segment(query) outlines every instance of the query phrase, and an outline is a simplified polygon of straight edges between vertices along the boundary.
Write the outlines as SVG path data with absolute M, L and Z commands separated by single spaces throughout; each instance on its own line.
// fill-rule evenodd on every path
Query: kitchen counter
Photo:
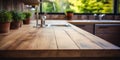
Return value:
M 44 28 L 36 28 L 32 26 L 35 25 L 32 21 L 30 25 L 25 25 L 21 28 L 17 30 L 12 30 L 8 33 L 2 34 L 0 34 L 0 57 L 119 57 L 120 55 L 119 51 L 120 47 L 114 45 L 92 34 L 69 23 L 67 22 L 69 21 L 47 21 L 46 23 L 51 25 Z M 92 54 L 94 55 L 91 55 Z
M 76 24 L 120 24 L 120 20 L 72 20 L 68 21 L 69 23 Z

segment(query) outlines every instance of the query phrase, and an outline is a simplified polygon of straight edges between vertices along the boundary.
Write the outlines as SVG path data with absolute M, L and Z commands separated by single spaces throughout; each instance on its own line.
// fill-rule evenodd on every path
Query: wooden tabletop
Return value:
M 110 50 L 111 53 L 111 50 L 119 50 L 120 48 L 120 47 L 114 45 L 94 35 L 75 26 L 64 21 L 48 21 L 47 24 L 53 24 L 53 26 L 49 26 L 42 28 L 36 28 L 32 26 L 36 24 L 33 24 L 33 22 L 29 25 L 24 25 L 20 28 L 17 30 L 12 30 L 8 33 L 2 34 L 0 34 L 0 55 L 3 54 L 2 56 L 6 55 L 4 54 L 5 52 L 7 55 L 8 50 L 10 54 L 11 52 L 9 51 L 11 51 L 15 53 L 15 51 L 20 51 L 18 50 L 27 51 L 25 50 L 29 51 L 33 51 L 31 50 L 36 51 L 34 50 L 41 51 L 50 51 L 52 50 L 56 52 L 57 51 L 71 51 L 71 53 L 73 53 L 72 51 L 76 51 L 83 50 L 84 52 L 84 48 L 86 51 L 86 49 L 90 50 Z M 69 24 L 69 26 L 65 26 L 61 24 Z M 55 24 L 57 24 L 58 23 L 62 25 L 55 26 Z M 107 56 L 113 56 L 111 55 L 107 54 Z M 13 56 L 15 56 L 14 53 Z M 99 51 L 101 52 L 103 51 Z M 118 54 L 117 52 L 116 54 Z M 6 51 L 7 49 L 7 52 Z M 114 56 L 114 53 L 113 54 Z

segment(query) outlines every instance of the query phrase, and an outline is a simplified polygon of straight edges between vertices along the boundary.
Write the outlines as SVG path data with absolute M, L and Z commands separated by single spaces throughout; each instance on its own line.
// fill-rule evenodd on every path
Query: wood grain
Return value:
M 25 25 L 21 28 L 17 30 L 12 30 L 8 33 L 4 34 L 0 34 L 0 57 L 33 57 L 105 57 L 115 57 L 115 56 L 119 57 L 120 55 L 119 53 L 120 47 L 114 45 L 86 31 L 71 24 L 69 25 L 71 26 L 53 26 L 42 28 L 34 28 L 33 25 L 35 24 L 31 24 L 29 25 Z M 62 25 L 62 22 L 56 21 L 56 24 L 59 23 L 57 24 L 61 23 Z M 49 21 L 48 23 L 50 23 Z M 55 24 L 55 21 L 54 22 Z M 64 22 L 65 24 L 65 21 Z
M 69 28 L 65 29 L 65 30 L 74 41 L 80 48 L 81 49 L 102 49 L 100 46 L 94 43 L 84 36 L 85 35 L 80 34 L 72 28 Z
M 63 27 L 54 27 L 55 34 L 58 46 L 58 49 L 79 49 L 76 45 L 68 35 L 69 34 L 65 34 L 67 33 L 61 28 Z
M 91 41 L 99 46 L 100 46 L 104 49 L 118 49 L 120 48 L 106 41 L 105 40 L 94 35 L 81 29 L 80 29 L 73 25 L 71 25 L 72 27 L 82 35 L 89 39 Z
M 30 25 L 26 25 L 19 29 L 18 30 L 10 31 L 10 33 L 6 34 L 0 34 L 0 50 L 33 50 L 50 49 L 118 49 L 120 48 L 116 46 L 98 37 L 91 34 L 90 33 L 83 30 L 71 24 L 69 25 L 71 26 L 53 26 L 42 28 L 32 28 L 34 27 Z M 64 21 L 63 23 L 58 21 L 56 21 L 56 23 L 55 22 L 55 21 L 51 23 L 53 23 L 58 24 L 64 24 L 68 23 Z

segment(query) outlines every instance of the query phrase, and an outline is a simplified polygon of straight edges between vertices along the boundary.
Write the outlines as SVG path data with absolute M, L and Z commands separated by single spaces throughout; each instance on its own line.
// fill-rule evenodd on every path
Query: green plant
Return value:
M 72 18 L 74 14 L 73 15 L 74 11 L 73 9 L 67 9 L 65 13 L 67 20 L 72 20 Z
M 15 21 L 20 21 L 24 20 L 25 16 L 22 12 L 15 11 L 11 11 L 12 15 L 12 19 Z
M 68 9 L 64 12 L 69 13 L 74 13 L 74 10 L 72 9 Z
M 26 16 L 22 11 L 21 16 L 22 18 L 20 19 L 25 20 Z
M 70 5 L 69 7 L 72 9 L 74 9 L 76 13 L 113 13 L 114 8 L 113 10 L 113 8 L 114 4 L 113 6 L 114 2 L 113 1 L 115 0 L 68 0 L 68 1 Z
M 72 9 L 67 9 L 66 12 L 70 12 L 73 13 L 75 11 Z
M 72 9 L 66 9 L 65 11 L 65 15 L 67 15 L 69 13 L 74 13 L 74 10 Z
M 30 18 L 31 14 L 30 12 L 24 12 L 25 16 L 25 18 Z
M 113 13 L 114 8 L 113 10 L 114 4 L 114 0 L 53 0 L 52 2 L 48 2 L 46 1 L 42 3 L 43 8 L 42 6 L 42 12 L 53 13 L 60 13 L 65 12 L 66 9 L 74 9 L 75 10 L 74 13 Z M 120 3 L 119 0 L 118 1 L 118 3 Z
M 0 13 L 0 22 L 4 23 L 5 22 L 11 22 L 12 20 L 12 16 L 10 12 L 5 10 L 1 10 Z

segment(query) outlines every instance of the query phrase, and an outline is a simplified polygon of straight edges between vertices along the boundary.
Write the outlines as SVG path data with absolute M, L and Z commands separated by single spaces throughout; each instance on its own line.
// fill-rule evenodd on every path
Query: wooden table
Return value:
M 8 33 L 4 34 L 0 34 L 0 57 L 120 57 L 120 50 L 119 52 L 120 47 L 114 45 L 94 35 L 79 28 L 65 21 L 47 21 L 47 24 L 62 24 L 59 26 L 50 26 L 43 28 L 34 28 L 33 25 L 35 24 L 27 25 L 23 25 L 20 29 L 16 30 L 12 30 Z M 63 24 L 68 24 L 71 26 L 60 26 Z

